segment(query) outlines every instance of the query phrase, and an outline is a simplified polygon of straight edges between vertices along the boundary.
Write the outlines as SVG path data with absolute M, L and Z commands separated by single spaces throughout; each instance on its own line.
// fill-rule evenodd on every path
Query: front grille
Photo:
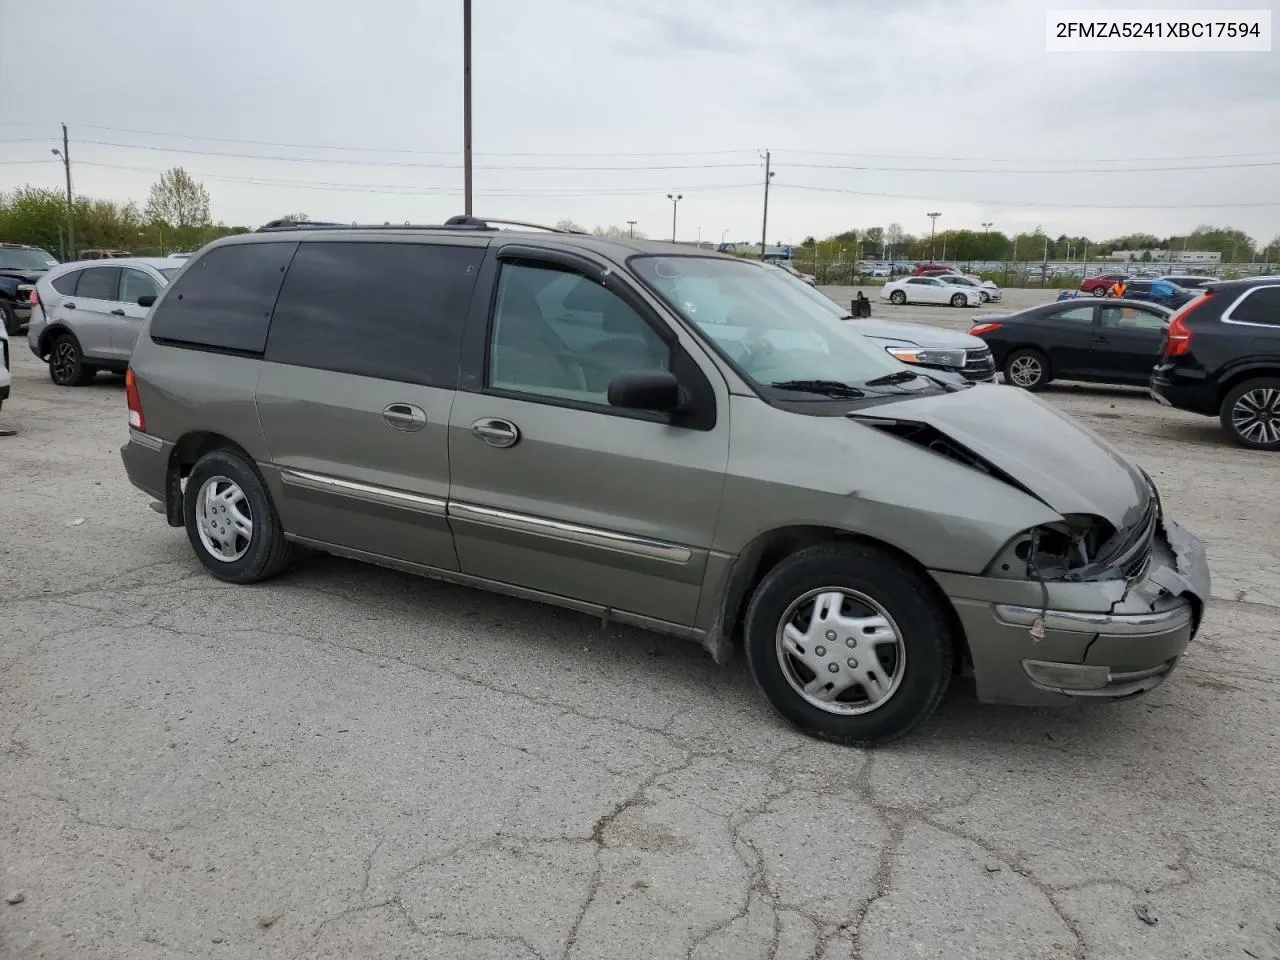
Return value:
M 1149 500 L 1141 520 L 1134 526 L 1130 535 L 1116 552 L 1116 563 L 1125 579 L 1132 581 L 1140 578 L 1145 574 L 1151 559 L 1156 531 L 1159 520 L 1159 506 L 1157 498 L 1152 496 Z
M 987 380 L 994 376 L 995 366 L 992 352 L 988 347 L 969 349 L 965 350 L 966 360 L 961 372 L 966 379 L 973 380 Z

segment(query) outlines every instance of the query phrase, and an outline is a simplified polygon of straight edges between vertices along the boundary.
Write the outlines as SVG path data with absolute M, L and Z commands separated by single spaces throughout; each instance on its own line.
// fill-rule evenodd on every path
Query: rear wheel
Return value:
M 1280 450 L 1280 378 L 1259 378 L 1241 383 L 1228 392 L 1222 403 L 1220 420 L 1229 437 L 1239 445 L 1251 449 L 1273 451 Z
M 935 712 L 950 680 L 953 658 L 952 638 L 943 603 L 923 577 L 893 555 L 872 546 L 855 543 L 826 543 L 802 550 L 777 565 L 759 585 L 748 608 L 745 627 L 747 657 L 756 682 L 775 710 L 794 727 L 812 736 L 854 746 L 876 746 L 904 736 Z
M 1100 298 L 1107 296 L 1107 292 L 1106 288 L 1102 287 L 1095 287 L 1092 292 L 1092 296 Z
M 219 449 L 204 455 L 191 470 L 183 495 L 184 520 L 190 543 L 200 561 L 215 577 L 233 583 L 246 584 L 266 579 L 279 573 L 292 557 L 292 546 L 285 538 L 279 518 L 265 486 L 252 464 L 242 455 L 230 449 Z
M 87 365 L 79 344 L 75 337 L 67 332 L 54 339 L 49 359 L 49 371 L 51 380 L 56 384 L 62 386 L 82 386 L 91 381 L 96 371 Z
M 956 293 L 951 298 L 950 302 L 953 307 L 964 307 L 968 305 L 968 299 L 966 295 L 961 293 Z
M 907 302 L 907 298 L 905 292 L 898 290 L 891 292 L 889 300 L 896 305 L 903 305 Z
M 1022 349 L 1013 352 L 1006 359 L 1003 370 L 1006 381 L 1011 384 L 1032 391 L 1040 389 L 1051 380 L 1048 358 L 1040 351 L 1032 349 Z

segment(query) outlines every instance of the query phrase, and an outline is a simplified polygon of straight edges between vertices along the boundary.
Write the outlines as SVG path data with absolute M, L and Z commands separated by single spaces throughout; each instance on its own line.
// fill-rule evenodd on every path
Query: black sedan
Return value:
M 1156 364 L 1172 311 L 1158 304 L 1108 298 L 1084 301 L 1080 299 L 1059 301 L 1013 314 L 978 318 L 969 333 L 988 343 L 1007 383 L 1030 390 L 1038 390 L 1054 379 L 1062 379 L 1111 384 L 1146 385 Z

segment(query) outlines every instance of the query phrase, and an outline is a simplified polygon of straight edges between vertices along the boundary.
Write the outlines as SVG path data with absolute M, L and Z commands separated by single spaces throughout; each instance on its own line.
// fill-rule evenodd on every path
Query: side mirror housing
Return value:
M 151 307 L 155 302 L 157 298 L 156 295 L 144 295 L 137 298 L 138 305 L 145 307 Z
M 619 408 L 668 412 L 674 412 L 683 406 L 682 394 L 679 382 L 675 375 L 665 370 L 652 369 L 628 372 L 615 377 L 609 384 L 607 394 L 609 404 Z

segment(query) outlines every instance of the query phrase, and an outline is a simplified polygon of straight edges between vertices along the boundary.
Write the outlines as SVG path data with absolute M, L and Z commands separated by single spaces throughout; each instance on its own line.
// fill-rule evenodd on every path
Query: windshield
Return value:
M 642 280 L 666 299 L 752 381 L 762 386 L 799 381 L 832 381 L 856 385 L 885 376 L 910 371 L 880 347 L 853 331 L 843 319 L 848 313 L 802 282 L 751 262 L 697 257 L 645 257 L 636 258 L 630 262 Z
M 11 248 L 0 248 L 0 269 L 11 269 L 33 271 L 43 271 L 57 264 L 56 259 L 41 249 Z

